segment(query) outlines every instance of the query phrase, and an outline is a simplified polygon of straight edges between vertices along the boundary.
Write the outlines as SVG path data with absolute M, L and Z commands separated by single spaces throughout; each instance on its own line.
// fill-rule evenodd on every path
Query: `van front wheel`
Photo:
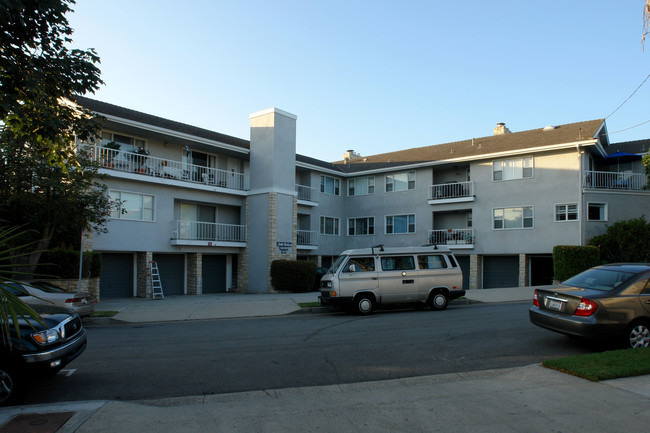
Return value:
M 447 296 L 442 292 L 436 292 L 431 294 L 429 300 L 429 304 L 432 310 L 443 310 L 447 308 L 448 302 Z
M 355 307 L 358 314 L 363 315 L 367 315 L 371 314 L 374 308 L 374 303 L 372 299 L 369 295 L 361 295 L 356 298 L 355 303 Z

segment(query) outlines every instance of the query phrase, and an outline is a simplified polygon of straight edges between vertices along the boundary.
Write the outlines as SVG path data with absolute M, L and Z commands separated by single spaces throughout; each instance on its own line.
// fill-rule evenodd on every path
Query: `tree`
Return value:
M 82 140 L 90 139 L 97 131 L 97 125 L 91 121 L 92 113 L 71 103 L 75 95 L 83 95 L 89 92 L 94 93 L 102 83 L 98 66 L 99 58 L 93 49 L 83 50 L 68 48 L 72 32 L 65 14 L 72 11 L 70 5 L 75 4 L 75 0 L 0 0 L 0 121 L 4 130 L 12 133 L 13 139 L 21 141 L 49 163 L 63 170 L 75 165 L 74 136 Z
M 645 39 L 647 35 L 650 31 L 650 0 L 646 0 L 646 2 L 644 6 L 643 21 L 642 40 L 642 46 L 644 46 Z

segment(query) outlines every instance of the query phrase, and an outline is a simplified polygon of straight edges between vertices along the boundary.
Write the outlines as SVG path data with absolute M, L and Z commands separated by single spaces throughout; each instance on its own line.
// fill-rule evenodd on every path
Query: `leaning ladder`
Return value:
M 150 261 L 149 264 L 151 281 L 152 285 L 152 299 L 156 299 L 156 296 L 160 296 L 164 300 L 164 296 L 158 266 L 156 261 Z

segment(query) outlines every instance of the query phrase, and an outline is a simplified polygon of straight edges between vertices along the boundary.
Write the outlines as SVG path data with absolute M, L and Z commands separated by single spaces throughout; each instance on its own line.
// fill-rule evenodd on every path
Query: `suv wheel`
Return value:
M 18 375 L 14 369 L 4 365 L 0 365 L 0 406 L 6 406 L 17 402 L 20 389 Z
M 439 291 L 431 294 L 429 300 L 429 304 L 432 310 L 443 310 L 447 308 L 448 302 L 447 296 L 441 291 Z

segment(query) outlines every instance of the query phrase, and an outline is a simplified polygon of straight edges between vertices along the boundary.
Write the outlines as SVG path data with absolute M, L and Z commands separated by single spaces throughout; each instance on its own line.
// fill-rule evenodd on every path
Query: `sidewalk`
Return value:
M 215 395 L 126 402 L 114 401 L 73 402 L 38 406 L 22 406 L 0 409 L 0 432 L 47 433 L 123 432 L 128 431 L 165 433 L 170 432 L 355 432 L 360 430 L 375 432 L 475 432 L 543 432 L 552 431 L 575 432 L 609 432 L 616 431 L 645 432 L 650 424 L 650 375 L 595 383 L 534 365 L 526 367 L 410 378 L 384 381 Z M 102 323 L 129 323 L 284 315 L 304 310 L 297 303 L 317 302 L 318 292 L 273 295 L 229 294 L 169 297 L 163 300 L 130 299 L 100 302 L 95 311 L 119 311 L 113 318 Z M 465 299 L 453 301 L 450 305 L 484 302 L 532 301 L 534 288 L 469 290 Z M 319 306 L 311 312 L 324 311 Z M 95 320 L 90 326 L 103 324 Z

